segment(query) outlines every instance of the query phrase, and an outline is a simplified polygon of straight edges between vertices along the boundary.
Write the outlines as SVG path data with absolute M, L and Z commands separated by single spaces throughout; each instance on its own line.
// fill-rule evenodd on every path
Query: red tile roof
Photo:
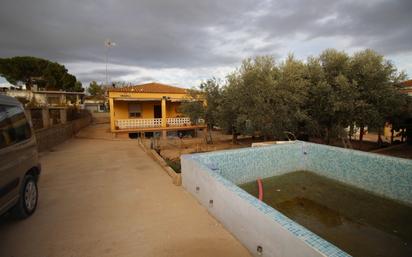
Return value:
M 183 94 L 187 93 L 187 90 L 183 88 L 168 85 L 159 83 L 151 82 L 153 83 L 149 83 L 138 85 L 125 87 L 117 88 L 112 88 L 108 90 L 111 92 L 128 92 L 147 93 L 170 93 Z
M 412 80 L 409 80 L 401 82 L 402 86 L 409 88 L 412 87 Z

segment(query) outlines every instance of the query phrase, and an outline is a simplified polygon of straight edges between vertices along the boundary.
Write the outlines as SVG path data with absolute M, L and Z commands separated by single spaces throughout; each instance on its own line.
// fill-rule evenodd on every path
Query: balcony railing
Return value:
M 124 129 L 145 128 L 157 128 L 162 127 L 162 118 L 144 119 L 136 118 L 138 119 L 119 119 L 115 120 L 115 125 L 120 129 Z M 173 127 L 190 126 L 191 124 L 190 118 L 186 117 L 181 117 L 177 118 L 168 118 L 166 119 L 166 123 L 168 127 Z
M 180 117 L 178 118 L 167 118 L 167 126 L 173 127 L 176 126 L 190 126 L 191 124 L 190 118 L 188 117 Z
M 162 123 L 162 119 L 160 118 L 156 118 L 152 119 L 121 119 L 115 120 L 115 124 L 119 129 L 123 129 L 142 128 L 152 128 L 161 127 Z

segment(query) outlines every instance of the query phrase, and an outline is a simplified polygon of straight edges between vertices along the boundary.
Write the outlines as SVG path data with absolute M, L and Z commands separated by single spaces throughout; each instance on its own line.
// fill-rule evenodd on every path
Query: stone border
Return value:
M 182 178 L 180 173 L 176 173 L 166 162 L 156 151 L 152 149 L 148 149 L 142 142 L 139 138 L 138 140 L 139 146 L 149 155 L 162 167 L 162 169 L 166 171 L 166 172 L 172 179 L 173 184 L 177 186 L 181 186 L 182 184 Z

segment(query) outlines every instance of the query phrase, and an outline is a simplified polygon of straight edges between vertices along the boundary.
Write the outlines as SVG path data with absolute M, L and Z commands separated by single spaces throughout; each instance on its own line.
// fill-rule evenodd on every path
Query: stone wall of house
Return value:
M 48 150 L 61 143 L 72 137 L 80 130 L 90 124 L 92 120 L 91 116 L 87 116 L 82 118 L 78 119 L 62 124 L 55 125 L 51 127 L 38 130 L 35 131 L 37 141 L 38 145 L 39 152 Z

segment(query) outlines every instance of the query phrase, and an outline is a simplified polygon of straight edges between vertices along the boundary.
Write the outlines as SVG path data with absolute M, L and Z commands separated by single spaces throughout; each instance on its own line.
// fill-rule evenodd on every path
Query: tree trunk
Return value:
M 325 139 L 325 143 L 329 145 L 330 143 L 330 131 L 329 126 L 327 129 L 326 127 Z
M 236 132 L 232 132 L 232 144 L 237 144 L 237 133 Z
M 381 134 L 381 130 L 382 129 L 378 128 L 378 141 L 377 142 L 379 146 L 381 146 L 383 142 L 382 139 Z
M 346 148 L 348 148 L 344 138 L 342 137 L 341 139 L 343 147 Z
M 360 126 L 359 142 L 362 143 L 364 134 L 364 126 L 362 126 L 364 125 Z
M 209 123 L 206 128 L 205 134 L 206 132 L 206 138 L 207 144 L 213 144 L 212 133 L 211 134 L 212 128 L 212 127 Z

